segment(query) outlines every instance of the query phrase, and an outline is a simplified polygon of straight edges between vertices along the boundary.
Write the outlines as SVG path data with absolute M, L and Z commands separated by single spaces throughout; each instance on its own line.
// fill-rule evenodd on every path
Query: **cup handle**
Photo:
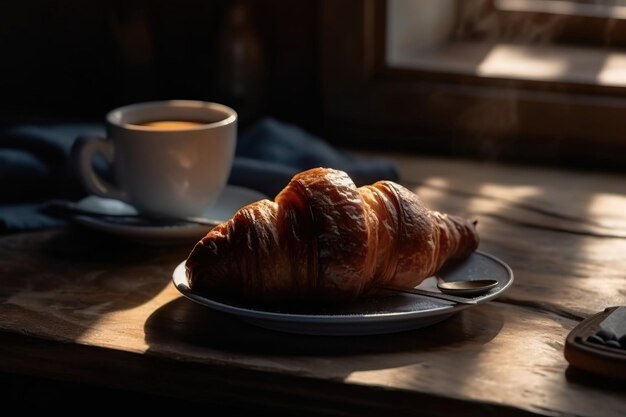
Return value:
M 73 152 L 76 162 L 80 179 L 82 183 L 89 192 L 98 196 L 126 201 L 127 199 L 125 194 L 121 189 L 100 177 L 95 171 L 93 167 L 93 155 L 100 154 L 108 164 L 114 163 L 114 147 L 112 141 L 108 139 L 99 137 L 85 138 L 87 137 L 81 137 L 77 139 Z

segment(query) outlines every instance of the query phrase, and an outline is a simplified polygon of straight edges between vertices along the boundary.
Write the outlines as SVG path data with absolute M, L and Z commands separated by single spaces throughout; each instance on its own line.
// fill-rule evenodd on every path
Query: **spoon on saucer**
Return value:
M 458 281 L 446 281 L 441 277 L 437 275 L 437 288 L 443 293 L 467 297 L 480 295 L 495 287 L 500 283 L 496 280 L 489 279 Z
M 137 213 L 135 209 L 130 209 L 120 205 L 124 203 L 117 202 L 120 206 L 112 206 L 113 209 L 109 211 L 98 211 L 99 206 L 93 207 L 63 200 L 51 200 L 43 204 L 41 209 L 44 213 L 61 217 L 65 217 L 75 215 L 82 215 L 118 223 L 150 226 L 159 225 L 173 225 L 183 223 L 187 223 L 210 226 L 215 226 L 221 223 L 220 220 L 197 217 L 183 217 L 150 216 Z

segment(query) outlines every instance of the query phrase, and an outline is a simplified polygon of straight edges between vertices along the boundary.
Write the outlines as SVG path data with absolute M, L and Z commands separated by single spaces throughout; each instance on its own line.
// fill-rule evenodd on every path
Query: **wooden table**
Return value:
M 172 271 L 186 256 L 192 246 L 164 247 L 142 246 L 68 228 L 0 237 L 0 370 L 9 375 L 25 375 L 176 398 L 256 409 L 304 415 L 531 415 L 622 416 L 626 415 L 626 385 L 581 375 L 567 365 L 563 352 L 565 338 L 581 319 L 610 306 L 626 305 L 626 177 L 496 165 L 487 163 L 396 156 L 404 181 L 434 209 L 478 218 L 482 249 L 502 259 L 513 268 L 516 280 L 512 288 L 498 300 L 467 309 L 445 321 L 423 329 L 389 335 L 352 337 L 325 337 L 285 334 L 259 328 L 187 301 L 171 284 Z

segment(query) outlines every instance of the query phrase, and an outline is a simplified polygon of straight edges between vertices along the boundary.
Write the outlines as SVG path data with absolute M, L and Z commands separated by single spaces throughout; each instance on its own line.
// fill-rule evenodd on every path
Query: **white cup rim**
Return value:
M 106 119 L 109 124 L 128 130 L 148 132 L 155 132 L 155 129 L 151 127 L 132 124 L 122 121 L 122 115 L 127 112 L 151 108 L 157 108 L 170 107 L 185 108 L 204 109 L 222 112 L 228 115 L 226 118 L 213 122 L 202 124 L 198 126 L 185 128 L 168 130 L 169 132 L 184 131 L 198 131 L 228 125 L 234 123 L 237 119 L 237 114 L 235 110 L 225 105 L 219 103 L 213 102 L 194 100 L 165 100 L 163 101 L 150 101 L 126 105 L 112 110 L 107 113 Z

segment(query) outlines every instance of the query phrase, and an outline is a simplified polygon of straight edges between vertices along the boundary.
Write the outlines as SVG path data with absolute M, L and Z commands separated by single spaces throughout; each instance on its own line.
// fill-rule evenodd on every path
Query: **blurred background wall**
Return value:
M 218 101 L 237 107 L 244 127 L 258 117 L 271 116 L 316 131 L 320 130 L 321 106 L 319 32 L 320 2 L 315 0 L 226 1 L 222 0 L 134 1 L 25 0 L 1 3 L 0 8 L 0 89 L 2 93 L 0 123 L 5 125 L 21 121 L 52 120 L 101 120 L 107 111 L 117 106 L 139 101 L 180 98 Z

